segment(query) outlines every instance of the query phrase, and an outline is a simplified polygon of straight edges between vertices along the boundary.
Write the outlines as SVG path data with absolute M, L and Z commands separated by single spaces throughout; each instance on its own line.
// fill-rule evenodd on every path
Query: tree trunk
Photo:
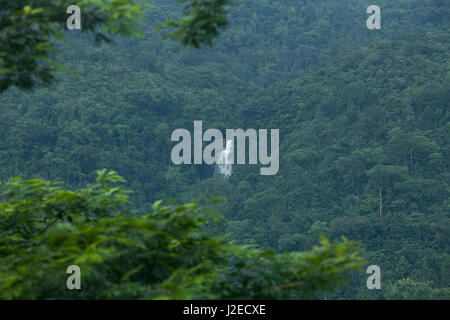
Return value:
M 381 218 L 382 214 L 382 188 L 380 184 L 379 191 L 379 215 Z

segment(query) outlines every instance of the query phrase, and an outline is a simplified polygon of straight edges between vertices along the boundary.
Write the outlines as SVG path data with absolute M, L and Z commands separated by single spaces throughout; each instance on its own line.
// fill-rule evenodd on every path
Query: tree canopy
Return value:
M 12 87 L 0 94 L 0 180 L 5 182 L 18 176 L 26 180 L 64 181 L 65 190 L 82 190 L 95 179 L 98 168 L 112 168 L 125 178 L 124 188 L 131 190 L 129 208 L 116 211 L 145 216 L 154 211 L 153 204 L 161 199 L 172 198 L 187 205 L 197 198 L 224 196 L 229 200 L 214 206 L 227 223 L 207 223 L 202 226 L 213 236 L 228 234 L 230 241 L 263 251 L 268 247 L 279 260 L 285 254 L 295 261 L 293 253 L 309 251 L 322 233 L 333 243 L 343 236 L 360 241 L 360 256 L 382 268 L 382 290 L 367 290 L 367 274 L 362 270 L 351 273 L 349 283 L 326 298 L 367 299 L 450 299 L 450 195 L 449 180 L 450 158 L 450 64 L 450 2 L 439 0 L 378 0 L 382 11 L 382 30 L 368 30 L 365 24 L 367 3 L 361 0 L 343 1 L 330 0 L 316 1 L 248 1 L 227 11 L 228 26 L 214 43 L 199 50 L 173 41 L 161 41 L 161 33 L 154 31 L 166 22 L 183 17 L 182 5 L 165 0 L 153 0 L 154 7 L 141 15 L 143 23 L 139 25 L 141 39 L 121 38 L 105 32 L 115 42 L 114 47 L 105 42 L 94 47 L 91 34 L 64 32 L 67 42 L 54 42 L 58 51 L 49 55 L 79 77 L 60 74 L 51 89 L 38 86 L 26 92 Z M 193 120 L 203 120 L 204 128 L 280 129 L 280 171 L 273 177 L 261 177 L 254 166 L 233 166 L 233 175 L 224 179 L 212 165 L 174 165 L 170 160 L 171 132 L 178 128 L 191 129 Z M 241 295 L 239 287 L 229 288 L 234 296 L 249 296 L 259 292 L 257 279 L 251 278 L 253 289 Z M 182 41 L 183 22 L 165 25 Z M 276 280 L 273 286 L 265 287 L 267 294 L 286 284 Z M 10 264 L 13 277 L 26 278 L 16 274 L 18 265 Z M 241 264 L 250 270 L 255 267 L 248 259 Z M 175 210 L 177 206 L 166 203 L 167 211 Z M 40 233 L 46 224 L 38 224 Z
M 52 82 L 57 71 L 62 69 L 63 65 L 55 60 L 53 54 L 56 50 L 57 46 L 56 42 L 64 40 L 64 31 L 68 15 L 67 8 L 75 2 L 68 0 L 56 0 L 52 1 L 38 0 L 5 0 L 1 2 L 0 13 L 0 93 L 13 85 L 23 89 L 30 89 L 36 84 L 48 84 Z M 145 0 L 78 0 L 76 4 L 80 7 L 82 15 L 82 32 L 93 34 L 97 42 L 112 41 L 114 35 L 129 36 L 143 36 L 138 27 L 142 20 L 142 14 L 152 6 Z M 204 44 L 211 45 L 213 40 L 218 36 L 219 30 L 227 25 L 226 14 L 232 4 L 231 0 L 183 0 L 184 6 L 181 17 L 169 20 L 162 24 L 159 29 L 169 29 L 164 38 L 177 38 L 183 45 L 192 46 L 197 48 Z
M 161 201 L 155 202 L 151 213 L 139 216 L 127 209 L 128 195 L 116 183 L 125 181 L 114 172 L 99 171 L 97 182 L 77 191 L 67 190 L 59 184 L 37 179 L 25 181 L 16 177 L 6 184 L 0 204 L 0 298 L 5 299 L 61 299 L 65 298 L 114 299 L 289 299 L 303 298 L 316 299 L 345 282 L 347 272 L 357 269 L 365 263 L 358 253 L 358 246 L 344 238 L 340 243 L 331 243 L 323 237 L 320 245 L 308 252 L 279 254 L 269 250 L 258 250 L 225 241 L 224 237 L 211 235 L 205 225 L 224 221 L 209 208 L 197 202 L 164 206 Z M 83 291 L 69 291 L 66 286 L 66 268 L 71 265 L 78 265 L 81 270 Z

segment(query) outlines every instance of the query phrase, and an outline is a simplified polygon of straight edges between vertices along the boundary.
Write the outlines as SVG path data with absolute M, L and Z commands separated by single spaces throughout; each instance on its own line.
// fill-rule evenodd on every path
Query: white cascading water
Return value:
M 219 173 L 224 175 L 227 176 L 231 176 L 232 172 L 232 164 L 231 153 L 233 146 L 233 140 L 227 140 L 225 149 L 221 152 L 218 158 L 217 164 Z

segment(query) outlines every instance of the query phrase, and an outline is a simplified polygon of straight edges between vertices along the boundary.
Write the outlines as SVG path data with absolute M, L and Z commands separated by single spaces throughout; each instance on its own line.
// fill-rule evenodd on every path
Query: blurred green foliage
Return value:
M 331 243 L 323 237 L 320 246 L 314 247 L 312 251 L 301 253 L 277 254 L 272 251 L 252 249 L 225 241 L 223 237 L 210 235 L 204 227 L 206 223 L 223 221 L 218 215 L 196 202 L 179 205 L 163 206 L 160 201 L 154 203 L 152 213 L 138 217 L 127 209 L 128 200 L 127 193 L 116 184 L 125 180 L 112 171 L 101 170 L 95 183 L 77 191 L 70 191 L 59 184 L 38 179 L 25 181 L 19 178 L 13 179 L 7 183 L 0 205 L 0 299 L 62 299 L 66 298 L 89 299 L 173 299 L 235 298 L 250 299 L 266 298 L 277 299 L 307 298 L 313 299 L 345 282 L 345 273 L 358 269 L 365 262 L 359 257 L 357 245 L 344 239 L 339 243 Z M 68 275 L 64 273 L 69 265 L 77 265 L 81 268 L 82 291 L 70 291 L 65 286 Z
M 129 36 L 134 37 L 142 36 L 138 26 L 143 14 L 151 5 L 145 0 L 79 0 L 75 2 L 70 0 L 5 0 L 1 2 L 0 13 L 0 93 L 11 86 L 16 86 L 22 89 L 31 89 L 37 84 L 50 84 L 54 79 L 55 73 L 64 69 L 64 65 L 54 59 L 54 53 L 57 47 L 55 40 L 59 41 L 64 40 L 64 31 L 68 15 L 66 11 L 69 6 L 75 4 L 79 6 L 81 10 L 82 32 L 94 34 L 96 42 L 111 42 L 113 35 Z M 164 38 L 174 38 L 180 40 L 183 45 L 198 47 L 202 44 L 211 45 L 213 40 L 218 36 L 219 30 L 227 25 L 227 21 L 225 17 L 230 0 L 186 0 L 182 17 L 165 22 L 160 28 L 174 27 L 175 31 L 166 34 Z
M 216 234 L 230 234 L 230 238 L 241 244 L 272 249 L 281 253 L 309 250 L 322 232 L 331 240 L 344 236 L 361 241 L 362 257 L 380 266 L 382 273 L 382 290 L 368 290 L 365 283 L 368 276 L 365 272 L 353 273 L 350 282 L 329 298 L 380 299 L 450 299 L 450 190 L 449 186 L 450 152 L 450 54 L 450 2 L 441 0 L 378 0 L 382 11 L 382 30 L 370 31 L 365 27 L 367 2 L 360 0 L 290 1 L 250 0 L 228 14 L 229 25 L 214 46 L 195 50 L 170 41 L 160 41 L 160 34 L 153 31 L 166 21 L 178 19 L 180 6 L 165 0 L 154 0 L 155 9 L 144 13 L 140 30 L 145 36 L 139 40 L 117 39 L 115 47 L 104 44 L 94 47 L 89 38 L 79 33 L 66 33 L 68 40 L 54 56 L 80 76 L 71 78 L 61 74 L 53 87 L 24 92 L 12 88 L 0 96 L 0 180 L 5 181 L 14 176 L 64 181 L 69 188 L 80 188 L 93 179 L 97 168 L 113 168 L 127 179 L 127 188 L 132 189 L 132 206 L 140 215 L 150 212 L 155 201 L 169 196 L 187 204 L 196 197 L 226 196 L 229 202 L 217 206 L 228 224 L 207 225 Z M 234 166 L 232 175 L 228 180 L 216 174 L 214 166 L 176 166 L 170 163 L 171 132 L 177 128 L 191 128 L 193 120 L 203 120 L 204 128 L 280 128 L 280 173 L 269 179 L 260 176 L 255 166 Z

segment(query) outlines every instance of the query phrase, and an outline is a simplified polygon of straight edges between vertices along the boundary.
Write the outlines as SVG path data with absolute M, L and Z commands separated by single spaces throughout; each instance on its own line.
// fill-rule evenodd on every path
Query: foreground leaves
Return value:
M 12 86 L 16 86 L 22 89 L 30 89 L 40 84 L 49 85 L 54 79 L 57 72 L 65 69 L 63 65 L 55 60 L 52 55 L 57 49 L 56 40 L 63 41 L 66 21 L 69 16 L 66 11 L 69 6 L 75 4 L 70 0 L 54 0 L 50 1 L 38 0 L 1 0 L 0 8 L 0 93 Z M 142 14 L 152 5 L 145 0 L 80 0 L 75 3 L 81 8 L 82 32 L 92 34 L 97 42 L 112 42 L 114 35 L 130 37 L 138 37 L 143 35 L 138 26 L 142 19 Z M 230 6 L 231 0 L 183 0 L 184 8 L 182 15 L 178 19 L 168 21 L 161 26 L 162 30 L 169 27 L 170 31 L 164 37 L 177 39 L 184 45 L 198 48 L 202 44 L 211 45 L 213 40 L 219 36 L 219 30 L 227 25 L 226 15 Z
M 153 212 L 139 217 L 127 209 L 128 201 L 127 192 L 116 185 L 124 180 L 116 172 L 99 171 L 96 183 L 77 191 L 67 190 L 59 184 L 42 180 L 22 180 L 16 177 L 7 183 L 0 206 L 0 299 L 62 299 L 66 298 L 87 299 L 197 299 L 201 298 L 230 299 L 269 299 L 318 298 L 324 292 L 332 291 L 336 286 L 345 282 L 345 273 L 360 267 L 364 261 L 359 257 L 357 246 L 344 238 L 341 243 L 331 243 L 322 237 L 320 245 L 305 253 L 278 254 L 272 251 L 251 249 L 228 242 L 223 237 L 208 234 L 204 224 L 221 221 L 220 217 L 198 202 L 179 205 L 161 206 L 161 202 L 155 203 Z M 66 289 L 67 267 L 74 264 L 80 266 L 82 277 L 82 291 Z

